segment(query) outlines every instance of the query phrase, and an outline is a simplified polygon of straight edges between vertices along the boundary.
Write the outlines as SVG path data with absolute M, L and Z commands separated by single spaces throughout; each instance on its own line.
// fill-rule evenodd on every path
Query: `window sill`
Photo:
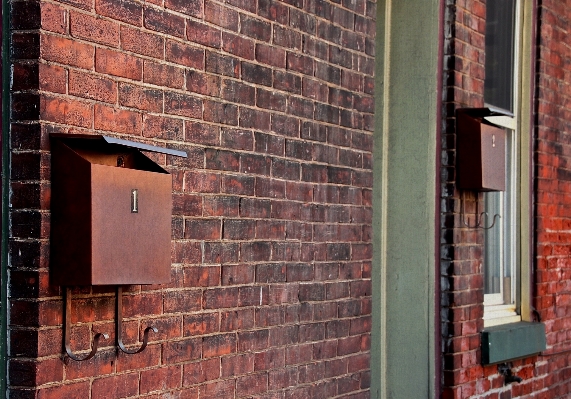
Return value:
M 485 365 L 505 362 L 526 357 L 536 354 L 546 349 L 545 327 L 543 323 L 521 322 L 513 323 L 490 327 L 486 327 L 481 334 L 482 362 Z

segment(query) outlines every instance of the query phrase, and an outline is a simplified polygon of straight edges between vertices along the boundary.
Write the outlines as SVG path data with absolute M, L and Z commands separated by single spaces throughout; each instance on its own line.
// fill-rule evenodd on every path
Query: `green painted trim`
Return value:
M 439 29 L 440 0 L 379 0 L 377 4 L 375 133 L 374 137 L 373 234 L 373 317 L 371 360 L 371 398 L 409 399 L 414 398 L 436 398 L 436 327 L 435 278 L 438 268 L 435 251 L 437 224 L 435 214 L 437 207 L 436 199 L 437 153 L 438 106 L 437 89 L 443 83 L 438 80 L 439 38 L 443 33 Z
M 10 4 L 9 0 L 2 0 L 2 102 L 2 189 L 1 209 L 2 215 L 2 225 L 0 269 L 0 397 L 3 398 L 7 397 L 7 358 L 8 314 L 8 298 L 7 294 L 8 262 L 9 216 L 10 142 L 10 105 L 11 101 L 10 94 L 10 77 L 11 73 L 10 62 Z
M 530 356 L 538 353 L 546 349 L 546 344 L 545 325 L 542 323 L 521 322 L 486 328 L 481 334 L 482 364 L 486 365 L 491 364 L 501 363 Z

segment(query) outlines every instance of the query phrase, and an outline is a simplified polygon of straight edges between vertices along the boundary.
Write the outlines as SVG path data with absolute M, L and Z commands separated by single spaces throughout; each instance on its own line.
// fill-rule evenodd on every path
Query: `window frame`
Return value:
M 492 326 L 522 321 L 531 321 L 531 274 L 532 248 L 531 242 L 533 221 L 532 214 L 533 193 L 532 172 L 532 128 L 531 117 L 532 113 L 533 73 L 533 0 L 516 0 L 516 10 L 514 44 L 514 55 L 513 116 L 499 116 L 485 118 L 490 122 L 511 130 L 514 137 L 516 158 L 515 182 L 517 186 L 512 194 L 514 198 L 515 206 L 514 214 L 516 222 L 511 242 L 508 246 L 514 249 L 513 272 L 517 280 L 511 285 L 515 288 L 513 305 L 499 305 L 490 303 L 493 298 L 484 294 L 484 327 Z M 485 105 L 492 109 L 498 109 L 490 104 Z

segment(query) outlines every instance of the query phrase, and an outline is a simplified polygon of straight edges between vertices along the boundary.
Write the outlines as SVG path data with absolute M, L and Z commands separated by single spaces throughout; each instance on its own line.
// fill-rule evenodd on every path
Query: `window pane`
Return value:
M 517 222 L 516 224 L 517 204 L 516 192 L 517 184 L 517 173 L 515 147 L 515 135 L 513 131 L 507 129 L 506 152 L 506 190 L 502 192 L 489 192 L 484 195 L 486 213 L 485 226 L 492 225 L 495 215 L 499 215 L 492 228 L 484 230 L 484 291 L 485 295 L 496 294 L 493 304 L 514 304 L 514 285 L 516 281 L 512 278 L 516 264 Z
M 502 226 L 504 221 L 500 217 L 492 228 L 484 230 L 484 236 L 485 240 L 484 247 L 484 273 L 485 279 L 484 294 L 501 294 L 503 282 L 502 280 L 503 272 L 503 244 L 504 240 L 502 236 L 503 231 Z M 490 192 L 485 194 L 485 209 L 488 216 L 484 221 L 487 227 L 491 223 L 495 215 L 499 215 L 503 218 L 502 205 L 503 196 L 501 192 Z
M 484 98 L 486 103 L 509 111 L 513 113 L 513 85 L 514 63 L 514 35 L 515 13 L 515 0 L 495 0 L 486 2 L 487 11 L 486 14 L 486 29 L 485 44 L 486 48 L 485 61 L 485 69 Z

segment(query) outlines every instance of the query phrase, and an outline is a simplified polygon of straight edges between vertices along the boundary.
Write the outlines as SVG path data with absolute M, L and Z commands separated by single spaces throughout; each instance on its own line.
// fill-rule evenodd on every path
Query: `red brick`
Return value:
M 265 392 L 268 388 L 268 375 L 264 373 L 250 375 L 242 377 L 239 377 L 236 382 L 236 394 L 243 396 L 251 395 Z
M 126 110 L 118 110 L 111 107 L 98 104 L 95 104 L 94 111 L 95 116 L 94 119 L 94 125 L 95 129 L 110 131 L 135 135 L 141 135 L 142 129 L 142 118 L 140 113 Z
M 121 47 L 125 50 L 155 58 L 162 59 L 163 57 L 164 45 L 165 39 L 159 36 L 126 26 L 121 26 L 121 30 L 120 34 L 121 38 Z
M 222 266 L 222 284 L 227 285 L 231 285 L 250 284 L 254 282 L 254 278 L 255 268 L 249 265 L 230 265 L 226 266 Z
M 168 118 L 157 116 L 145 116 L 143 123 L 143 137 L 155 137 L 170 140 L 182 141 L 184 136 L 183 131 L 183 121 L 179 119 Z
M 246 331 L 238 332 L 238 352 L 251 351 L 256 351 L 264 349 L 268 347 L 269 332 L 266 328 L 266 330 L 262 330 Z
M 205 66 L 205 53 L 203 49 L 168 39 L 167 38 L 166 47 L 166 54 L 165 59 L 168 61 L 192 68 L 204 70 Z
M 83 97 L 109 103 L 115 103 L 117 100 L 117 85 L 114 81 L 101 77 L 74 71 L 69 71 L 69 94 L 74 95 L 79 97 Z
M 205 21 L 209 22 L 224 28 L 230 30 L 237 32 L 239 25 L 239 14 L 234 10 L 224 6 L 214 3 L 210 0 L 205 1 L 204 17 Z
M 233 332 L 229 334 L 224 334 L 208 336 L 204 337 L 202 343 L 203 348 L 202 350 L 204 358 L 218 356 L 227 355 L 236 351 L 237 338 Z
M 219 128 L 214 125 L 209 125 L 201 123 L 186 121 L 185 124 L 185 140 L 192 143 L 203 144 L 217 145 L 220 139 L 219 134 Z M 219 163 L 215 160 L 221 157 L 226 158 L 226 153 L 220 154 L 216 152 L 207 151 L 206 155 L 207 159 L 207 164 L 209 159 L 212 159 L 212 162 Z M 237 165 L 235 169 L 239 169 Z
M 183 38 L 185 34 L 185 19 L 173 13 L 156 9 L 151 7 L 144 7 L 143 12 L 143 24 L 145 28 L 162 33 Z
M 234 379 L 229 380 L 224 380 L 205 384 L 200 386 L 199 391 L 200 397 L 225 398 L 234 396 L 234 388 L 235 384 Z
M 95 0 L 95 7 L 97 12 L 105 16 L 130 24 L 138 26 L 142 26 L 142 5 L 131 0 Z
M 93 381 L 91 392 L 93 398 L 125 397 L 136 395 L 138 392 L 138 387 L 139 383 L 138 378 L 138 373 L 133 373 L 129 374 L 125 374 L 111 377 L 100 378 Z
M 95 68 L 97 72 L 113 75 L 135 80 L 142 80 L 143 72 L 143 64 L 142 60 L 133 56 L 115 51 L 100 48 L 96 48 L 96 63 Z
M 204 105 L 204 114 L 203 116 L 205 121 L 230 125 L 234 125 L 234 126 L 238 124 L 238 107 L 235 105 L 224 103 L 205 100 Z
M 148 370 L 141 372 L 140 393 L 143 394 L 155 391 L 163 391 L 181 387 L 182 366 L 174 366 Z
M 163 355 L 164 361 L 170 364 L 195 360 L 201 358 L 202 347 L 201 338 L 193 338 L 191 339 L 187 339 L 175 341 L 171 340 L 164 344 L 163 349 Z
M 225 331 L 248 330 L 253 328 L 255 323 L 254 311 L 251 309 L 246 309 L 244 310 L 237 310 L 221 312 L 221 319 L 220 330 Z
M 116 371 L 121 372 L 159 366 L 161 359 L 161 345 L 150 345 L 145 348 L 146 349 L 135 357 L 130 355 L 121 353 L 118 358 Z M 133 347 L 129 347 L 128 349 L 133 350 L 140 348 L 141 344 L 140 340 L 133 340 Z M 154 339 L 154 332 L 150 331 L 150 339 Z
M 255 44 L 253 40 L 237 35 L 225 32 L 222 32 L 222 49 L 227 52 L 237 56 L 244 59 L 253 60 L 255 56 Z
M 206 51 L 206 71 L 211 73 L 237 78 L 240 76 L 241 70 L 241 64 L 238 58 L 209 51 Z
M 163 109 L 163 92 L 159 90 L 123 83 L 119 83 L 119 104 L 126 107 L 130 107 L 153 112 L 161 112 Z
M 221 30 L 205 24 L 190 20 L 187 22 L 186 33 L 187 39 L 192 42 L 207 46 L 209 47 L 218 48 L 221 46 L 222 34 Z
M 241 355 L 221 357 L 221 363 L 222 377 L 234 376 L 237 375 L 250 373 L 254 371 L 254 354 L 242 354 Z
M 200 72 L 189 70 L 186 74 L 186 90 L 197 93 L 212 96 L 218 96 L 220 92 L 220 77 L 213 75 L 208 75 Z
M 92 69 L 94 65 L 95 53 L 94 46 L 77 42 L 70 39 L 55 36 L 48 34 L 41 34 L 41 55 L 43 59 L 68 65 L 74 66 L 85 69 Z
M 189 336 L 210 334 L 219 332 L 220 328 L 220 324 L 219 317 L 218 313 L 195 313 L 195 314 L 184 316 L 184 336 Z
M 188 290 L 183 291 L 171 291 L 164 294 L 163 303 L 163 308 L 165 313 L 176 313 L 193 311 L 197 311 L 201 309 L 201 292 L 198 290 Z
M 96 18 L 88 14 L 73 12 L 70 13 L 70 29 L 71 35 L 85 40 L 107 45 L 113 47 L 119 47 L 119 24 L 108 21 L 100 18 Z
M 49 387 L 42 389 L 38 391 L 38 399 L 58 399 L 62 397 L 73 399 L 83 399 L 90 396 L 90 381 L 82 381 L 59 386 Z
M 238 216 L 239 212 L 239 201 L 238 197 L 234 196 L 219 196 L 215 197 L 206 197 L 204 200 L 204 216 L 225 216 L 229 217 Z
M 218 379 L 220 376 L 220 358 L 214 358 L 205 360 L 197 362 L 184 364 L 183 376 L 184 380 L 183 384 L 185 386 L 197 384 L 206 381 L 210 381 Z
M 156 85 L 182 89 L 184 84 L 184 69 L 168 65 L 166 65 L 149 61 L 144 61 L 144 69 L 143 78 L 144 82 Z
M 248 16 L 241 17 L 240 33 L 242 34 L 263 42 L 269 42 L 272 34 L 271 27 L 272 26 L 269 22 L 256 18 L 252 18 Z
M 69 19 L 68 10 L 64 8 L 57 4 L 47 3 L 41 3 L 41 25 L 42 29 L 56 33 L 65 34 L 67 30 L 67 23 Z
M 255 50 L 255 57 L 258 62 L 276 67 L 285 69 L 286 63 L 286 51 L 282 49 L 266 44 L 261 43 L 257 43 Z
M 221 239 L 221 223 L 219 219 L 192 219 L 185 222 L 185 238 L 193 239 L 210 240 Z
M 194 17 L 199 18 L 203 18 L 203 2 L 199 0 L 165 0 L 165 7 L 185 14 Z
M 56 65 L 40 64 L 39 67 L 39 89 L 48 92 L 60 93 L 62 94 L 66 93 L 67 74 L 65 69 Z
M 254 366 L 256 371 L 267 370 L 279 368 L 283 367 L 285 364 L 285 349 L 281 348 L 282 349 L 273 349 L 255 353 L 255 357 Z
M 91 104 L 85 103 L 75 100 L 63 98 L 43 96 L 41 100 L 40 111 L 41 117 L 46 120 L 58 123 L 68 124 L 87 128 L 92 127 L 93 115 L 93 108 Z

